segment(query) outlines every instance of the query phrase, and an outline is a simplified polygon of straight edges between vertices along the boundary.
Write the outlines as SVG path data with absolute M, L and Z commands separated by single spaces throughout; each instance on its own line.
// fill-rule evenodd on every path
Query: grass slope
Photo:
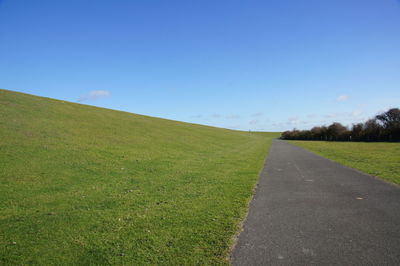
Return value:
M 354 168 L 371 175 L 376 176 L 393 183 L 400 184 L 400 143 L 395 143 L 373 142 L 369 143 L 365 142 L 338 142 L 316 141 L 290 141 L 288 142 L 299 146 L 347 166 Z
M 238 223 L 243 217 L 272 138 L 278 135 L 234 131 L 172 121 L 44 98 L 8 91 L 0 90 L 0 264 L 84 265 L 93 264 L 225 264 L 232 237 L 236 232 Z

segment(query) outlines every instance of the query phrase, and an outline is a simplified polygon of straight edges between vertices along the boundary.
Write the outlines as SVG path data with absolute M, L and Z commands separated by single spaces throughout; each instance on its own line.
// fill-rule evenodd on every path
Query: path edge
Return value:
M 267 154 L 266 155 L 261 168 L 258 173 L 258 177 L 257 181 L 252 189 L 252 193 L 250 197 L 247 199 L 246 206 L 246 211 L 243 217 L 236 226 L 236 230 L 235 234 L 231 237 L 230 241 L 230 245 L 228 253 L 226 256 L 225 260 L 231 265 L 232 264 L 233 252 L 237 244 L 240 234 L 243 232 L 244 228 L 244 224 L 246 221 L 248 217 L 250 209 L 250 205 L 254 198 L 256 194 L 262 175 L 264 169 L 265 169 L 269 156 L 271 152 L 273 143 L 273 139 L 270 146 Z

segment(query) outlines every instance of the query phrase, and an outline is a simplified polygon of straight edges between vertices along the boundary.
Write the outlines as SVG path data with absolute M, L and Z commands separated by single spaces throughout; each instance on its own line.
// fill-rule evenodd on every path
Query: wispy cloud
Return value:
M 335 118 L 339 117 L 343 115 L 343 113 L 332 113 L 330 114 L 324 115 L 325 118 Z
M 298 125 L 300 123 L 300 119 L 299 121 L 298 117 L 290 117 L 289 119 L 288 117 L 287 124 L 287 125 L 294 126 Z
M 347 100 L 348 100 L 349 96 L 348 98 L 348 95 L 341 95 L 337 97 L 336 100 L 338 102 L 343 102 Z
M 381 113 L 386 112 L 390 109 L 392 108 L 390 107 L 386 106 L 380 109 L 379 110 L 377 113 Z
M 264 115 L 264 113 L 262 112 L 258 112 L 251 115 L 253 117 L 259 117 Z
M 238 115 L 232 114 L 225 117 L 228 119 L 237 119 L 241 117 Z
M 235 130 L 239 130 L 242 129 L 243 130 L 242 126 L 240 125 L 231 125 L 233 126 L 228 126 L 227 128 Z
M 219 114 L 214 114 L 213 113 L 212 118 L 219 118 L 222 116 Z
M 250 125 L 254 125 L 259 123 L 259 120 L 255 119 L 253 121 L 252 119 L 249 123 Z
M 82 95 L 76 100 L 79 102 L 85 101 L 88 100 L 94 100 L 100 98 L 109 97 L 111 96 L 111 92 L 106 90 L 93 90 L 88 93 Z
M 363 115 L 363 111 L 359 110 L 355 110 L 351 112 L 344 112 L 334 113 L 328 114 L 323 117 L 327 118 L 344 119 L 356 118 L 357 117 L 361 117 Z
M 351 112 L 351 116 L 354 117 L 360 117 L 363 113 L 363 112 L 359 110 L 354 110 L 356 111 Z

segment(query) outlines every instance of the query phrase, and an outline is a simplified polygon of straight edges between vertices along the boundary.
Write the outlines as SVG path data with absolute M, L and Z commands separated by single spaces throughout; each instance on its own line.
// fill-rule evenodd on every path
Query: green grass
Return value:
M 227 264 L 227 256 L 239 223 L 246 213 L 248 203 L 272 139 L 280 134 L 272 133 L 254 133 L 235 131 L 160 119 L 33 96 L 0 89 L 0 264 L 82 265 L 135 264 Z
M 327 158 L 353 168 L 393 183 L 400 184 L 400 143 L 369 142 L 338 142 L 316 141 L 290 141 L 288 142 L 309 150 Z

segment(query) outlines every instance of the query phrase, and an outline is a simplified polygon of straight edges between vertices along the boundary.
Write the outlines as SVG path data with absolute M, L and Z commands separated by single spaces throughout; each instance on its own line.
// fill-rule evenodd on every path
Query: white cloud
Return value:
M 292 117 L 288 119 L 287 124 L 287 125 L 294 126 L 298 125 L 300 122 L 300 120 L 296 117 Z
M 347 100 L 348 100 L 349 96 L 348 98 L 348 95 L 341 95 L 337 97 L 336 100 L 338 102 L 343 102 Z
M 360 117 L 361 114 L 362 116 L 363 112 L 359 110 L 354 110 L 356 111 L 351 112 L 351 116 L 356 117 Z
M 380 110 L 376 113 L 378 114 L 386 112 L 390 109 L 392 108 L 387 106 L 386 107 L 379 109 Z
M 335 118 L 339 117 L 344 113 L 331 113 L 333 114 L 328 114 L 323 117 L 327 118 Z
M 252 120 L 248 123 L 251 125 L 253 125 L 258 124 L 259 120 L 255 119 L 253 120 Z
M 243 130 L 242 126 L 240 125 L 231 125 L 233 126 L 228 126 L 227 128 L 235 130 L 239 130 L 242 129 Z
M 241 117 L 238 115 L 232 114 L 225 117 L 228 119 L 237 119 Z
M 328 114 L 324 116 L 325 118 L 342 119 L 347 120 L 353 118 L 358 118 L 362 116 L 363 115 L 363 111 L 359 110 L 355 110 L 351 112 L 344 112 L 334 113 Z
M 264 113 L 262 112 L 258 112 L 251 115 L 253 117 L 259 117 L 264 115 Z
M 78 99 L 79 102 L 89 100 L 94 100 L 98 98 L 109 97 L 111 96 L 111 92 L 106 90 L 93 90 L 88 93 L 81 95 Z

